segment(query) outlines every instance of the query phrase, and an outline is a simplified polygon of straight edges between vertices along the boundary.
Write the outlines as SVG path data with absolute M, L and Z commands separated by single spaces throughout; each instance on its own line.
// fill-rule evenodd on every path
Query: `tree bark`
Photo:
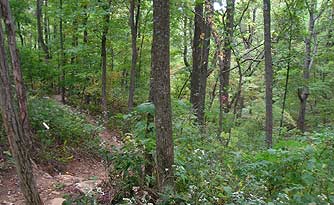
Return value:
M 298 129 L 303 133 L 305 132 L 305 119 L 306 111 L 307 99 L 309 95 L 309 91 L 308 84 L 307 86 L 310 77 L 311 61 L 312 57 L 311 56 L 311 48 L 312 50 L 311 40 L 314 34 L 315 20 L 314 12 L 315 4 L 316 3 L 312 2 L 311 3 L 308 8 L 309 12 L 308 34 L 305 40 L 305 56 L 303 73 L 304 83 L 303 87 L 298 89 L 298 95 L 300 102 L 300 106 L 299 115 L 298 119 L 297 124 Z
M 266 129 L 266 141 L 268 148 L 272 148 L 272 135 L 273 123 L 272 102 L 273 104 L 272 97 L 272 89 L 273 77 L 272 64 L 271 43 L 271 30 L 270 26 L 271 22 L 270 5 L 270 0 L 263 0 L 263 7 L 264 29 L 264 38 L 265 60 L 265 80 L 266 94 L 265 98 L 266 110 L 265 131 Z
M 193 106 L 193 110 L 194 110 L 196 115 L 198 114 L 199 104 L 200 75 L 201 57 L 201 52 L 203 45 L 203 41 L 201 40 L 205 37 L 202 35 L 204 32 L 204 24 L 203 13 L 204 15 L 203 3 L 196 3 L 195 8 L 194 30 L 193 45 L 193 50 L 192 54 L 193 58 L 193 69 L 192 67 L 190 86 L 191 87 L 190 100 Z
M 287 69 L 285 83 L 283 98 L 281 114 L 280 125 L 279 135 L 281 135 L 282 127 L 283 129 L 284 115 L 286 105 L 286 101 L 288 90 L 289 78 L 290 74 L 291 62 L 291 57 L 292 41 L 292 37 L 293 27 L 292 29 L 293 23 L 293 18 L 290 7 L 289 3 L 286 0 L 285 3 L 287 7 L 289 15 L 289 19 L 290 23 L 289 26 L 289 30 L 288 49 L 288 54 L 287 65 Z
M 197 3 L 195 7 L 194 31 L 193 46 L 193 68 L 191 74 L 191 88 L 190 101 L 192 104 L 199 124 L 203 126 L 204 122 L 205 98 L 206 92 L 207 73 L 208 67 L 208 62 L 210 43 L 211 30 L 208 24 L 208 20 L 205 16 L 204 8 L 202 3 Z
M 174 163 L 174 152 L 172 131 L 171 108 L 170 83 L 170 38 L 170 9 L 169 0 L 153 0 L 153 31 L 152 54 L 152 87 L 153 101 L 156 109 L 155 116 L 156 138 L 157 173 L 157 186 L 160 191 L 164 191 L 170 188 L 173 189 L 174 183 L 173 165 Z
M 130 3 L 130 25 L 131 31 L 132 51 L 132 59 L 130 77 L 129 95 L 128 102 L 128 110 L 129 112 L 133 109 L 134 101 L 135 86 L 136 74 L 136 69 L 138 53 L 137 43 L 138 27 L 140 11 L 140 0 L 136 1 L 137 0 L 131 0 Z M 135 11 L 136 6 L 137 8 L 137 14 Z
M 66 102 L 65 91 L 66 93 L 65 82 L 65 71 L 64 67 L 65 63 L 64 42 L 63 25 L 63 19 L 62 15 L 63 15 L 62 11 L 63 7 L 63 1 L 61 0 L 59 0 L 60 17 L 59 22 L 59 27 L 60 45 L 60 59 L 61 57 L 60 64 L 61 74 L 60 79 L 61 87 L 60 85 L 61 95 L 61 100 L 64 105 Z
M 11 86 L 9 80 L 9 68 L 7 63 L 5 50 L 4 45 L 4 39 L 2 27 L 2 23 L 0 22 L 0 88 L 0 102 L 2 114 L 2 117 L 5 128 L 12 153 L 15 160 L 16 169 L 20 182 L 21 191 L 24 195 L 26 200 L 26 204 L 31 205 L 38 205 L 43 204 L 38 193 L 38 190 L 32 172 L 32 168 L 31 163 L 26 146 L 25 134 L 22 129 L 21 121 L 15 108 L 14 99 L 13 95 L 11 92 Z M 1 6 L 5 8 L 9 5 L 7 0 L 1 0 Z
M 32 133 L 30 127 L 27 108 L 27 99 L 22 75 L 19 54 L 17 47 L 16 40 L 15 28 L 14 23 L 12 19 L 10 7 L 8 1 L 4 0 L 1 0 L 1 6 L 2 14 L 4 21 L 8 34 L 8 43 L 11 59 L 13 69 L 13 73 L 18 101 L 20 114 L 19 116 L 23 131 L 25 135 L 26 145 L 28 146 L 28 150 L 32 150 L 33 144 Z
M 102 34 L 101 47 L 102 68 L 102 74 L 101 78 L 102 86 L 102 109 L 104 122 L 107 122 L 108 116 L 107 97 L 106 90 L 107 70 L 107 52 L 106 50 L 107 36 L 109 29 L 110 16 L 109 11 L 108 11 L 104 18 L 104 25 Z M 110 10 L 109 9 L 111 5 L 111 0 L 109 0 L 108 6 L 105 7 L 105 10 L 108 10 Z
M 307 101 L 309 94 L 309 90 L 308 86 L 310 77 L 310 71 L 313 65 L 314 56 L 317 54 L 317 33 L 315 30 L 316 21 L 318 20 L 328 6 L 328 1 L 324 1 L 317 12 L 317 1 L 311 0 L 311 2 L 305 1 L 306 5 L 309 15 L 308 30 L 308 34 L 304 40 L 305 44 L 305 56 L 303 74 L 304 82 L 302 87 L 298 89 L 298 95 L 300 102 L 300 109 L 297 124 L 298 129 L 303 133 L 304 133 L 306 129 L 305 125 L 305 121 Z M 313 42 L 312 41 L 313 38 Z M 313 43 L 313 47 L 312 46 Z
M 220 100 L 219 98 L 220 103 L 219 126 L 219 132 L 220 134 L 223 130 L 223 112 L 228 113 L 229 111 L 229 86 L 230 76 L 231 62 L 232 50 L 232 46 L 234 27 L 234 16 L 235 4 L 235 0 L 229 0 L 228 2 L 227 0 L 226 19 L 226 23 L 224 31 L 223 53 L 223 57 L 220 68 L 220 87 L 219 91 L 220 95 L 219 94 Z
M 38 42 L 40 47 L 41 47 L 45 54 L 45 58 L 48 59 L 50 58 L 49 54 L 49 50 L 47 45 L 45 43 L 43 39 L 43 35 L 42 20 L 42 0 L 37 0 L 36 3 L 36 12 L 37 22 L 37 26 Z

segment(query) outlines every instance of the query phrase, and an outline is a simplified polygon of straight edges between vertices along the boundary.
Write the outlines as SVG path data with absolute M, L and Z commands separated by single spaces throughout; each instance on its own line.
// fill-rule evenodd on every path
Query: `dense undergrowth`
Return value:
M 162 198 L 166 201 L 160 201 L 161 204 L 334 204 L 334 164 L 333 160 L 334 142 L 334 130 L 322 128 L 318 132 L 308 133 L 303 136 L 299 135 L 293 130 L 283 132 L 283 137 L 276 137 L 274 147 L 268 150 L 264 149 L 263 136 L 259 125 L 254 120 L 249 123 L 245 122 L 236 127 L 229 139 L 224 135 L 218 137 L 214 132 L 215 128 L 208 124 L 204 132 L 199 132 L 195 122 L 194 117 L 190 111 L 190 106 L 182 101 L 173 102 L 174 119 L 175 167 L 175 193 L 166 193 Z M 149 104 L 143 104 L 130 114 L 118 117 L 122 119 L 127 131 L 124 135 L 124 146 L 113 154 L 108 156 L 113 165 L 111 172 L 111 180 L 119 186 L 118 194 L 113 203 L 136 204 L 156 203 L 157 193 L 152 192 L 154 188 L 154 172 L 155 140 L 152 122 L 147 122 L 147 114 L 152 113 L 154 108 Z M 230 141 L 226 147 L 226 140 Z
M 57 171 L 61 171 L 62 166 L 73 159 L 75 154 L 91 154 L 97 156 L 99 152 L 97 148 L 99 147 L 99 139 L 95 137 L 100 128 L 87 122 L 85 116 L 81 113 L 59 103 L 52 99 L 46 98 L 34 97 L 29 99 L 28 106 L 31 126 L 34 133 L 35 143 L 35 148 L 34 158 L 40 163 L 45 165 L 51 169 L 50 172 Z M 9 159 L 10 157 L 9 148 L 6 142 L 6 137 L 3 129 L 0 129 L 0 141 L 3 146 L 3 152 L 7 153 Z
M 275 137 L 275 146 L 271 149 L 265 149 L 261 125 L 255 120 L 249 120 L 246 115 L 231 128 L 231 135 L 224 134 L 220 136 L 216 136 L 216 127 L 209 122 L 201 132 L 197 127 L 190 105 L 182 101 L 173 101 L 173 126 L 175 149 L 175 191 L 164 193 L 161 198 L 165 200 L 159 204 L 297 204 L 334 204 L 334 130 L 329 128 L 319 128 L 315 131 L 302 136 L 293 130 L 283 131 L 281 137 Z M 160 193 L 155 192 L 155 140 L 154 125 L 149 116 L 154 114 L 154 106 L 148 103 L 140 104 L 132 113 L 125 115 L 120 114 L 112 117 L 111 121 L 114 126 L 118 126 L 123 132 L 122 136 L 123 146 L 114 148 L 113 154 L 98 148 L 99 142 L 95 136 L 99 128 L 88 123 L 83 115 L 50 99 L 40 98 L 31 98 L 29 102 L 29 110 L 31 122 L 40 151 L 37 157 L 42 162 L 56 161 L 61 164 L 70 161 L 75 153 L 73 148 L 102 156 L 109 165 L 110 183 L 115 189 L 116 193 L 112 203 L 117 204 L 140 204 L 157 203 Z M 1 129 L 1 144 L 4 149 L 5 135 Z M 81 198 L 81 202 L 94 200 L 88 196 Z

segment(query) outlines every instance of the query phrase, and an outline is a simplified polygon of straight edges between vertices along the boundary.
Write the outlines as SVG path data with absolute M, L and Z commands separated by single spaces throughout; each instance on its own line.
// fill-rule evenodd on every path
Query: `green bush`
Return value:
M 221 137 L 216 135 L 216 126 L 210 123 L 206 124 L 204 132 L 200 132 L 191 109 L 191 105 L 183 101 L 173 101 L 173 131 L 175 150 L 175 192 L 160 193 L 163 200 L 157 204 L 270 204 L 334 204 L 334 194 L 334 131 L 324 130 L 304 136 L 293 135 L 288 138 L 275 138 L 275 145 L 273 149 L 265 150 L 264 139 L 259 122 L 246 116 L 231 129 L 232 139 L 227 147 Z M 133 190 L 135 186 L 143 190 L 154 185 L 154 174 L 146 174 L 142 169 L 148 165 L 155 167 L 155 148 L 154 123 L 147 123 L 147 114 L 153 110 L 148 104 L 142 104 L 132 113 L 118 117 L 123 123 L 121 127 L 128 132 L 123 137 L 124 145 L 109 157 L 113 166 L 111 176 L 122 176 L 116 185 L 121 188 L 118 197 L 120 202 L 124 198 L 134 203 L 143 203 Z M 154 201 L 151 196 L 144 199 L 150 199 Z M 115 177 L 111 181 L 115 182 Z M 150 155 L 153 159 L 149 160 Z
M 87 152 L 91 151 L 96 153 L 96 148 L 99 144 L 99 140 L 96 136 L 98 131 L 100 128 L 88 123 L 86 120 L 84 115 L 77 111 L 75 111 L 66 106 L 59 103 L 51 99 L 45 98 L 31 98 L 28 104 L 31 125 L 37 139 L 41 146 L 42 151 L 40 157 L 47 159 L 55 159 L 65 161 L 71 159 L 72 155 L 69 148 L 72 147 L 84 147 Z

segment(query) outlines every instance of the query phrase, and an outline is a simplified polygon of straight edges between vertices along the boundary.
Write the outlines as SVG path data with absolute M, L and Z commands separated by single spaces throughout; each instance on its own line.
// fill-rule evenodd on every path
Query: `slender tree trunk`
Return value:
M 183 24 L 184 22 L 183 33 L 183 47 L 184 45 L 183 54 L 183 60 L 184 64 L 186 67 L 190 67 L 190 64 L 188 60 L 188 36 L 187 32 L 188 26 L 188 18 L 185 14 L 183 20 L 184 20 Z
M 307 101 L 309 94 L 308 82 L 310 77 L 310 71 L 312 64 L 311 65 L 312 59 L 311 52 L 312 48 L 311 41 L 314 34 L 315 20 L 314 12 L 315 8 L 315 4 L 316 3 L 312 2 L 308 9 L 309 11 L 309 16 L 308 33 L 307 37 L 305 39 L 305 53 L 304 68 L 303 73 L 304 83 L 303 87 L 298 89 L 298 95 L 300 102 L 300 109 L 297 124 L 298 129 L 303 133 L 305 132 L 305 120 Z
M 131 0 L 130 3 L 130 23 L 131 31 L 132 51 L 132 59 L 130 77 L 129 95 L 128 102 L 128 111 L 130 112 L 133 108 L 134 100 L 136 71 L 137 59 L 138 55 L 137 50 L 137 43 L 138 27 L 140 11 L 140 0 L 138 0 L 138 2 L 135 1 L 137 0 Z M 135 15 L 135 9 L 137 5 L 137 12 Z
M 266 103 L 266 121 L 265 125 L 266 135 L 266 141 L 268 148 L 272 148 L 272 135 L 273 123 L 272 102 L 273 104 L 272 97 L 272 89 L 273 77 L 272 64 L 271 43 L 271 30 L 270 26 L 271 22 L 270 5 L 270 0 L 263 0 L 263 7 L 264 29 L 264 38 L 265 60 L 265 73 L 266 95 L 265 99 Z
M 84 29 L 83 34 L 83 40 L 84 44 L 87 44 L 88 42 L 88 32 L 87 27 L 89 15 L 87 14 L 88 6 L 86 5 L 84 5 L 84 10 L 85 10 L 83 22 Z
M 63 12 L 62 10 L 63 6 L 63 1 L 61 0 L 59 0 L 60 17 L 59 22 L 59 27 L 60 45 L 60 59 L 61 57 L 60 64 L 61 74 L 60 78 L 61 88 L 61 100 L 64 105 L 66 102 L 65 94 L 66 90 L 65 85 L 65 71 L 64 67 L 65 63 L 64 43 L 63 26 L 63 16 L 62 18 Z
M 174 152 L 172 130 L 172 122 L 171 117 L 172 113 L 171 108 L 170 83 L 170 38 L 170 9 L 169 0 L 153 0 L 153 31 L 152 54 L 152 73 L 153 89 L 151 93 L 153 93 L 153 101 L 156 109 L 155 116 L 156 137 L 157 137 L 156 147 L 157 167 L 157 186 L 160 191 L 164 191 L 168 189 L 173 189 L 174 183 L 173 165 L 174 163 Z
M 48 20 L 47 13 L 46 9 L 45 10 L 44 15 L 44 34 L 45 44 L 47 45 L 49 44 L 48 39 L 49 41 L 48 34 Z M 49 7 L 48 6 L 48 0 L 44 0 L 44 2 L 45 8 Z
M 284 114 L 286 105 L 286 100 L 288 91 L 288 87 L 291 63 L 291 58 L 292 40 L 292 35 L 293 29 L 292 31 L 293 21 L 293 17 L 291 13 L 290 7 L 287 1 L 285 1 L 286 5 L 288 9 L 289 15 L 290 20 L 288 45 L 288 55 L 287 66 L 287 70 L 285 84 L 283 99 L 281 115 L 280 124 L 280 129 L 279 133 L 281 136 L 281 132 L 283 127 L 284 118 Z
M 231 1 L 227 1 L 226 18 L 224 46 L 223 51 L 224 56 L 222 60 L 220 74 L 220 90 L 219 88 L 220 98 L 219 100 L 220 102 L 219 127 L 219 132 L 220 134 L 223 130 L 223 112 L 228 113 L 230 108 L 229 101 L 229 90 L 230 72 L 231 66 L 232 46 L 234 27 L 234 18 L 235 0 L 229 0 Z
M 26 137 L 26 145 L 29 146 L 27 150 L 31 150 L 33 146 L 32 132 L 31 131 L 29 121 L 27 107 L 27 99 L 21 70 L 21 66 L 16 41 L 15 27 L 12 19 L 10 7 L 8 1 L 1 0 L 2 16 L 3 14 L 4 21 L 8 34 L 8 42 L 11 59 L 12 64 L 13 68 L 13 73 L 18 101 L 19 106 L 20 116 L 19 116 L 21 121 L 22 129 Z
M 38 42 L 40 47 L 41 47 L 45 54 L 45 58 L 48 59 L 50 58 L 49 54 L 49 50 L 43 39 L 43 35 L 42 20 L 42 0 L 37 0 L 36 3 L 37 3 L 36 8 L 37 26 Z
M 2 23 L 0 23 L 0 89 L 0 102 L 2 117 L 5 128 L 12 153 L 15 160 L 15 163 L 18 176 L 19 177 L 21 190 L 26 200 L 26 204 L 31 205 L 39 205 L 43 204 L 38 193 L 38 190 L 32 172 L 32 168 L 30 159 L 26 148 L 25 139 L 27 137 L 23 131 L 21 121 L 15 108 L 14 99 L 13 95 L 11 92 L 11 87 L 9 79 L 8 65 L 6 61 L 6 57 L 4 45 L 4 39 L 2 27 Z M 8 7 L 8 0 L 1 0 L 1 5 L 3 9 Z
M 24 38 L 22 34 L 21 24 L 18 22 L 17 21 L 17 26 L 19 38 L 20 38 L 21 46 L 23 47 L 25 45 L 24 40 Z
M 104 25 L 102 35 L 101 48 L 102 68 L 102 74 L 101 78 L 102 86 L 102 109 L 104 122 L 107 122 L 108 118 L 107 95 L 106 92 L 107 68 L 107 52 L 106 50 L 107 36 L 109 29 L 110 16 L 109 11 L 108 12 L 104 18 Z M 109 10 L 109 9 L 111 5 L 111 0 L 109 0 L 108 7 L 104 8 L 107 10 Z

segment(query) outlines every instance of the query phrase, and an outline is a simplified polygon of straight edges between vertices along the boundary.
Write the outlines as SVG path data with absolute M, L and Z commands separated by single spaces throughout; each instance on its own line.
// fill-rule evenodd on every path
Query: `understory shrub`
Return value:
M 76 111 L 51 99 L 45 98 L 31 98 L 28 103 L 29 107 L 30 120 L 32 128 L 39 143 L 42 151 L 39 155 L 41 157 L 46 159 L 44 160 L 54 159 L 66 162 L 72 158 L 71 147 L 82 148 L 84 147 L 86 152 L 93 152 L 98 153 L 96 148 L 99 144 L 99 140 L 96 136 L 100 127 L 88 123 L 84 115 L 78 111 Z
M 215 133 L 214 127 L 209 124 L 203 132 L 199 131 L 190 105 L 182 101 L 173 102 L 173 127 L 175 150 L 175 192 L 169 193 L 160 193 L 162 200 L 155 203 L 160 204 L 279 204 L 334 204 L 334 131 L 324 130 L 303 136 L 294 135 L 289 137 L 275 138 L 275 146 L 268 150 L 258 148 L 263 146 L 264 137 L 261 133 L 254 142 L 253 148 L 245 148 L 242 143 L 251 141 L 250 136 L 246 131 L 255 125 L 241 125 L 232 129 L 232 137 L 230 145 L 226 146 L 223 139 Z M 142 198 L 137 196 L 139 190 L 145 190 L 148 194 L 143 198 L 148 202 L 154 201 L 154 196 L 149 190 L 154 189 L 154 172 L 146 173 L 145 168 L 149 166 L 155 167 L 155 145 L 154 124 L 147 121 L 147 114 L 152 111 L 148 104 L 144 104 L 128 115 L 123 116 L 124 124 L 127 128 L 128 133 L 123 134 L 124 146 L 115 152 L 110 158 L 113 165 L 111 176 L 122 176 L 118 184 L 121 190 L 118 195 L 119 203 L 129 201 L 130 204 L 143 203 Z

